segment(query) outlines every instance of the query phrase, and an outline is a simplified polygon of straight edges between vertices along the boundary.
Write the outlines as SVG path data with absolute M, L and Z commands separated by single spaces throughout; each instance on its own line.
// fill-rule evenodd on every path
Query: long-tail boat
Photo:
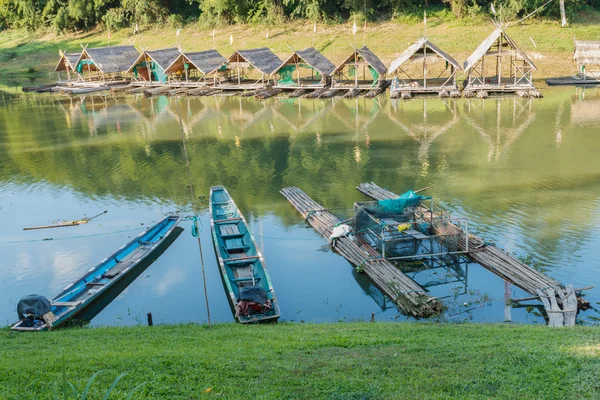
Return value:
M 246 220 L 225 188 L 221 186 L 211 187 L 210 197 L 211 229 L 215 251 L 224 285 L 231 305 L 235 313 L 235 318 L 242 323 L 252 323 L 266 321 L 276 321 L 280 316 L 280 310 L 263 257 L 257 247 L 254 239 L 248 228 Z
M 96 266 L 91 268 L 84 276 L 68 286 L 51 301 L 40 295 L 27 295 L 18 303 L 17 310 L 20 320 L 10 328 L 17 331 L 42 331 L 57 328 L 68 323 L 84 323 L 89 322 L 111 302 L 142 272 L 160 256 L 179 235 L 183 229 L 177 227 L 180 220 L 180 216 L 167 216 L 155 225 L 145 230 L 129 243 L 123 246 L 115 253 Z

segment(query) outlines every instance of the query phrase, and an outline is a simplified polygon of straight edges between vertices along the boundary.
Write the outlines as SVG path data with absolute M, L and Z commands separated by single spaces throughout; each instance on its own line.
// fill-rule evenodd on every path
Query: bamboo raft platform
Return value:
M 333 249 L 365 274 L 373 283 L 377 287 L 398 306 L 399 310 L 408 315 L 416 317 L 430 317 L 442 311 L 442 306 L 438 299 L 428 295 L 424 289 L 389 262 L 381 257 L 378 253 L 368 246 L 360 245 L 347 235 L 334 240 Z M 300 213 L 311 226 L 324 238 L 329 238 L 334 227 L 342 223 L 336 216 L 317 203 L 301 190 L 294 187 L 288 187 L 279 191 Z
M 545 305 L 548 300 L 552 308 L 548 314 L 551 320 L 559 313 L 569 314 L 573 313 L 572 321 L 573 325 L 577 307 L 582 310 L 589 309 L 591 304 L 580 295 L 581 290 L 592 288 L 574 289 L 570 285 L 565 288 L 553 279 L 530 267 L 501 249 L 491 245 L 487 245 L 481 237 L 469 234 L 468 243 L 466 243 L 464 232 L 459 241 L 458 246 L 461 251 L 468 251 L 467 255 L 470 259 L 506 281 L 530 293 L 534 297 L 520 300 L 527 300 L 540 299 Z M 400 196 L 373 183 L 361 183 L 356 189 L 375 200 L 380 200 L 396 198 Z M 570 310 L 565 307 L 572 304 L 571 300 L 575 295 L 577 300 L 575 310 Z M 563 310 L 557 309 L 558 306 L 563 306 Z M 565 325 L 568 323 L 565 318 Z

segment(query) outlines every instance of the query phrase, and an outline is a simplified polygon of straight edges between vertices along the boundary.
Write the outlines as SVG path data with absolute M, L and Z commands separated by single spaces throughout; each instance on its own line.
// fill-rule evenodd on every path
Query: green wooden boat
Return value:
M 242 323 L 254 323 L 264 321 L 276 321 L 280 316 L 280 310 L 270 278 L 263 258 L 255 243 L 254 239 L 248 229 L 248 224 L 225 188 L 221 186 L 211 187 L 210 197 L 211 228 L 215 252 L 219 265 L 221 274 L 231 306 L 235 312 L 235 318 Z

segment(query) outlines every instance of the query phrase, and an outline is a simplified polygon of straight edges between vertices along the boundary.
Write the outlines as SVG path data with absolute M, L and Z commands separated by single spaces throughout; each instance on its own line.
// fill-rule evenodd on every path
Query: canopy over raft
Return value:
M 180 77 L 185 76 L 185 80 L 188 81 L 191 77 L 196 81 L 205 80 L 210 76 L 216 76 L 216 74 L 224 65 L 227 59 L 214 49 L 198 52 L 181 52 L 178 56 L 169 66 L 165 71 L 166 74 L 173 75 Z
M 464 63 L 464 70 L 468 75 L 464 83 L 465 96 L 470 96 L 474 91 L 484 92 L 514 92 L 526 90 L 535 90 L 532 74 L 537 68 L 531 60 L 506 33 L 500 26 L 496 24 L 496 29 L 486 38 Z
M 363 89 L 371 89 L 382 86 L 385 83 L 381 76 L 385 76 L 387 69 L 383 62 L 370 50 L 365 46 L 359 49 L 354 49 L 352 53 L 338 66 L 334 70 L 334 78 L 332 84 L 332 88 L 343 89 L 352 89 L 356 88 Z
M 279 76 L 275 86 L 279 88 L 320 88 L 327 87 L 330 83 L 330 77 L 335 69 L 335 65 L 314 48 L 310 47 L 303 50 L 296 51 L 281 64 L 273 74 Z
M 78 73 L 88 72 L 91 76 L 91 72 L 97 72 L 97 76 L 104 81 L 107 75 L 113 77 L 126 73 L 139 57 L 140 53 L 136 50 L 134 46 L 109 46 L 111 47 L 91 48 L 84 48 L 76 67 Z
M 388 73 L 390 76 L 394 76 L 390 94 L 391 97 L 397 97 L 402 93 L 439 93 L 440 95 L 453 93 L 459 95 L 456 79 L 457 72 L 462 70 L 460 64 L 450 55 L 429 41 L 429 38 L 421 38 L 409 47 L 397 58 L 391 64 Z M 444 67 L 439 67 L 435 64 L 440 61 L 444 61 Z
M 226 81 L 219 84 L 217 88 L 224 89 L 258 89 L 267 86 L 270 80 L 270 76 L 276 71 L 283 61 L 268 48 L 265 47 L 246 50 L 238 50 L 229 57 L 224 64 L 225 69 Z
M 169 48 L 150 51 L 144 51 L 129 68 L 127 72 L 129 73 L 133 73 L 135 79 L 146 80 L 144 81 L 164 83 L 168 81 L 168 74 L 164 71 L 182 54 L 178 48 Z

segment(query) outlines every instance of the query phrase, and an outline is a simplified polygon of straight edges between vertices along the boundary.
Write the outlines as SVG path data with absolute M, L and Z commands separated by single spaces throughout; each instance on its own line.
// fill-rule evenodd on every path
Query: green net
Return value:
M 167 80 L 167 76 L 164 72 L 163 68 L 162 68 L 154 62 L 151 62 L 151 68 L 152 74 L 154 79 L 153 80 L 158 82 L 165 83 Z
M 95 63 L 91 60 L 87 59 L 82 59 L 84 60 L 80 60 L 76 67 L 76 71 L 79 73 L 82 73 L 83 71 L 83 66 L 86 65 L 92 65 Z
M 379 80 L 380 75 L 379 74 L 373 67 L 369 66 L 368 68 L 373 78 L 373 85 L 375 85 Z
M 348 75 L 352 77 L 356 75 L 356 69 L 354 65 L 349 65 L 348 68 Z
M 417 194 L 411 190 L 404 193 L 398 197 L 394 199 L 390 199 L 382 200 L 378 201 L 378 205 L 382 212 L 389 213 L 399 214 L 404 212 L 406 208 L 410 207 L 414 207 L 420 204 L 421 201 L 427 199 L 431 199 L 431 197 L 423 196 Z
M 295 65 L 289 65 L 282 67 L 278 72 L 280 79 L 279 77 L 278 84 L 293 85 L 297 85 L 297 81 L 296 83 L 293 78 L 293 73 L 296 69 Z

